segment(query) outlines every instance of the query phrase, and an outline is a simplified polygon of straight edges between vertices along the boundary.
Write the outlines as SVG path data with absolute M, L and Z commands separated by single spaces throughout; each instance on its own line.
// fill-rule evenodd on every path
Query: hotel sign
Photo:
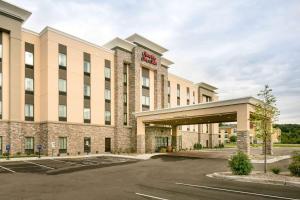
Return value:
M 157 60 L 155 56 L 146 52 L 145 50 L 143 53 L 142 51 L 142 55 L 141 60 L 145 62 L 149 63 L 153 65 L 157 65 Z

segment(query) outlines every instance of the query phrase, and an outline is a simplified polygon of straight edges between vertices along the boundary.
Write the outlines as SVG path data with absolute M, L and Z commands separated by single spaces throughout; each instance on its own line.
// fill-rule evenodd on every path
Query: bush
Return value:
M 295 176 L 299 176 L 300 178 L 300 151 L 295 151 L 294 153 L 293 151 L 292 158 L 292 162 L 288 167 L 289 171 L 290 169 L 291 174 Z
M 300 177 L 300 162 L 292 162 L 288 167 L 288 168 L 290 171 L 292 175 Z
M 281 171 L 282 170 L 278 167 L 275 167 L 271 168 L 271 171 L 275 174 L 279 174 Z
M 218 148 L 224 148 L 224 144 L 222 143 L 220 144 L 219 144 Z
M 197 150 L 198 150 L 202 149 L 202 145 L 199 143 L 195 143 L 194 145 L 194 149 Z
M 230 142 L 235 143 L 237 140 L 237 136 L 233 135 L 231 136 L 230 136 L 229 140 L 230 138 Z
M 253 166 L 250 160 L 246 154 L 240 151 L 235 155 L 233 155 L 229 161 L 229 167 L 230 167 L 233 174 L 238 175 L 246 175 L 250 174 L 253 168 Z
M 160 153 L 166 153 L 166 148 L 162 147 L 161 149 L 160 147 Z

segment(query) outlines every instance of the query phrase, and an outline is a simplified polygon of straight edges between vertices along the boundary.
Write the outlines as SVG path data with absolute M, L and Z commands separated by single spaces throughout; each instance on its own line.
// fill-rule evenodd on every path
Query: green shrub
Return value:
M 162 147 L 161 149 L 160 147 L 160 153 L 166 153 L 166 148 Z
M 290 171 L 292 175 L 300 177 L 300 162 L 295 162 L 293 161 L 288 167 L 288 168 Z
M 240 151 L 235 155 L 233 155 L 229 161 L 229 166 L 233 174 L 238 175 L 246 175 L 250 174 L 253 168 L 253 166 L 250 160 L 246 154 Z
M 199 143 L 195 143 L 194 145 L 194 149 L 197 150 L 198 150 L 202 149 L 202 145 Z
M 275 174 L 279 174 L 281 171 L 282 170 L 278 167 L 275 167 L 271 168 L 271 171 Z
M 224 148 L 224 144 L 222 143 L 220 144 L 219 144 L 218 148 Z
M 230 142 L 235 143 L 237 140 L 237 136 L 233 135 L 231 136 L 230 136 L 229 140 L 230 138 Z
M 293 151 L 292 158 L 292 162 L 288 167 L 289 171 L 290 169 L 291 174 L 295 176 L 299 176 L 300 178 L 300 151 L 295 151 L 294 153 Z

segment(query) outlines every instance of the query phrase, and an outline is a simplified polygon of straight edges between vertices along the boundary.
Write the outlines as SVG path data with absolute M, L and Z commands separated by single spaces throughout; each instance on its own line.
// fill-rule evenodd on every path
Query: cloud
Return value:
M 170 49 L 166 56 L 176 63 L 169 71 L 197 82 L 203 81 L 218 86 L 220 99 L 233 98 L 243 96 L 255 95 L 266 84 L 270 84 L 278 100 L 278 105 L 281 110 L 280 122 L 287 122 L 300 123 L 300 26 L 300 2 L 296 0 L 279 1 L 273 0 L 258 1 L 260 0 L 230 1 L 212 0 L 187 0 L 183 1 L 175 0 L 160 1 L 156 0 L 140 1 L 134 0 L 114 1 L 78 0 L 73 1 L 29 0 L 25 1 L 19 0 L 11 0 L 14 4 L 19 5 L 33 12 L 31 18 L 23 25 L 38 32 L 48 25 L 92 42 L 102 44 L 117 36 L 124 38 L 136 32 Z

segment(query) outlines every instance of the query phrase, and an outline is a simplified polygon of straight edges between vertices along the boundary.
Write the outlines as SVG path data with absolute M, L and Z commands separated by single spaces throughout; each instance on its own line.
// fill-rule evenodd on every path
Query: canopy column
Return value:
M 249 155 L 250 153 L 250 111 L 248 105 L 242 105 L 240 109 L 237 112 L 237 145 L 238 151 L 241 151 Z
M 145 152 L 145 124 L 141 119 L 137 119 L 137 153 L 144 154 Z

